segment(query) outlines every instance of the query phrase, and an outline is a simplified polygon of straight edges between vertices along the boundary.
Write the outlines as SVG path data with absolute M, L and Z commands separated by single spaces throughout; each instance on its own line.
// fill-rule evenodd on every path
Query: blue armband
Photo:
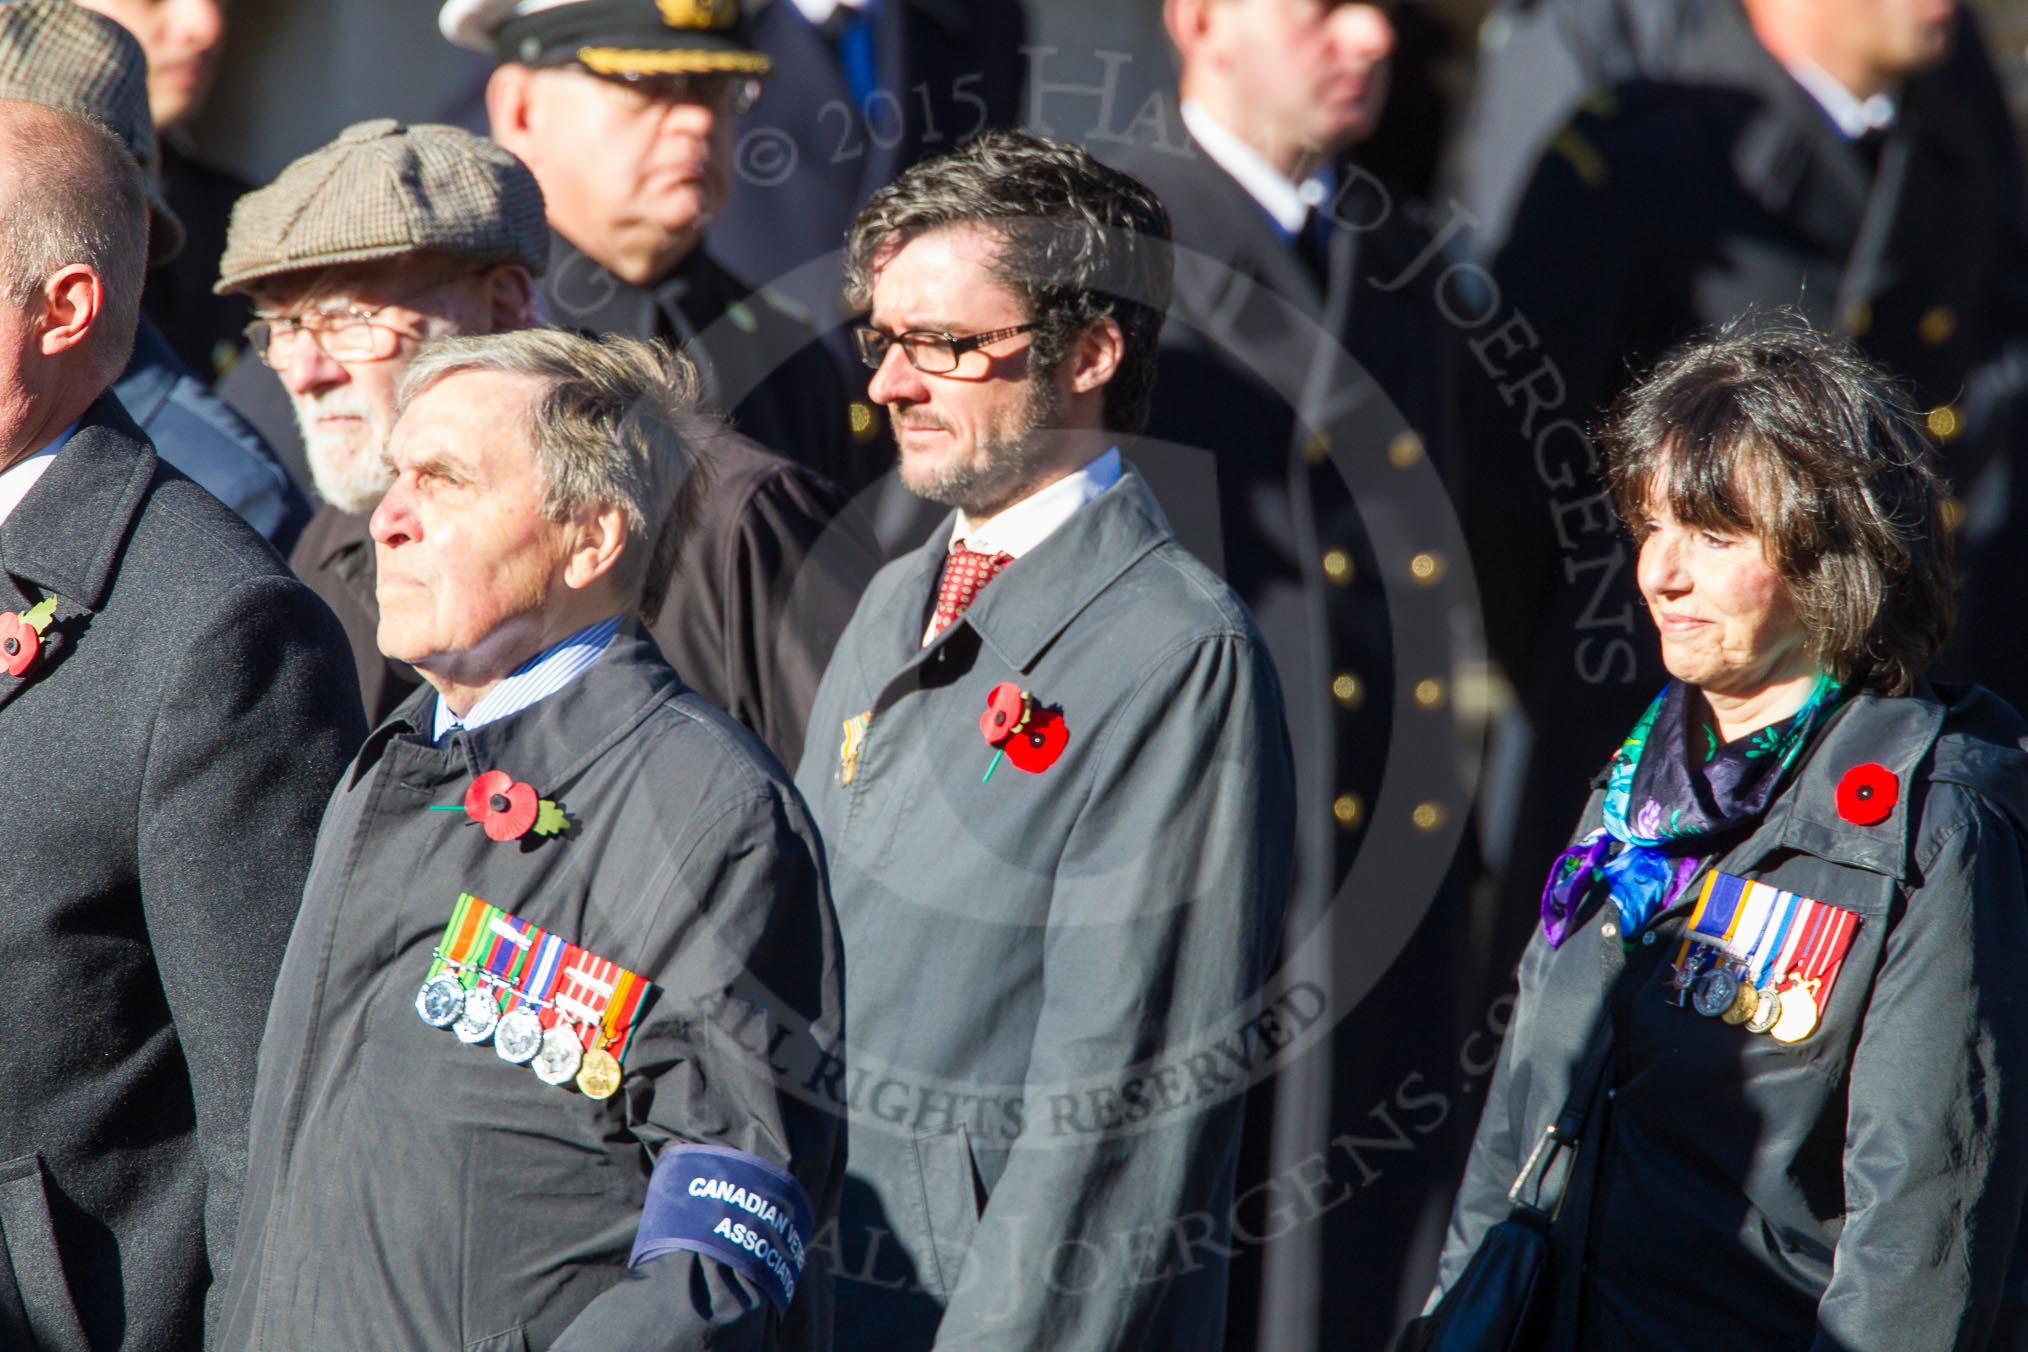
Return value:
M 730 1266 L 765 1292 L 778 1313 L 786 1313 L 804 1266 L 813 1223 L 811 1209 L 802 1189 L 790 1172 L 750 1154 L 722 1146 L 671 1145 L 657 1158 L 629 1264 L 631 1268 L 671 1252 L 689 1249 Z

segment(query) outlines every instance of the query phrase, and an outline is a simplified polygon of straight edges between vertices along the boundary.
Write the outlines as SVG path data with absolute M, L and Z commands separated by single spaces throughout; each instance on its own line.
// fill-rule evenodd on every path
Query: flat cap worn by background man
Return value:
M 696 378 L 681 359 L 636 341 L 534 330 L 443 340 L 415 358 L 388 453 L 396 478 L 374 513 L 382 647 L 428 679 L 369 739 L 331 801 L 261 1050 L 243 1231 L 219 1349 L 685 1350 L 829 1348 L 829 1274 L 810 1248 L 835 1207 L 845 1142 L 834 1112 L 781 1075 L 834 1053 L 840 1033 L 840 955 L 816 830 L 786 774 L 752 735 L 685 687 L 637 624 L 657 607 L 694 498 L 689 447 Z
M 322 506 L 291 557 L 293 567 L 334 607 L 352 637 L 370 722 L 378 722 L 418 684 L 416 673 L 379 652 L 373 548 L 367 516 L 390 480 L 379 453 L 394 420 L 395 388 L 424 338 L 525 328 L 540 322 L 533 281 L 549 263 L 549 240 L 540 188 L 525 165 L 493 142 L 457 128 L 379 119 L 352 126 L 237 204 L 219 288 L 253 293 L 262 319 L 252 331 L 257 358 L 274 368 L 294 406 Z M 829 653 L 876 561 L 874 545 L 844 512 L 844 493 L 815 472 L 722 429 L 709 439 L 709 491 L 679 547 L 666 601 L 649 631 L 686 683 L 754 731 L 789 765 L 799 755 L 808 709 Z
M 364 731 L 339 625 L 242 520 L 162 460 L 108 391 L 133 342 L 146 257 L 147 209 L 141 173 L 128 147 L 98 122 L 20 101 L 0 100 L 0 594 L 0 806 L 11 840 L 0 868 L 0 964 L 9 992 L 0 1012 L 0 1226 L 9 1276 L 0 1282 L 0 1347 L 76 1352 L 195 1352 L 204 1345 L 207 1303 L 233 1259 L 255 1051 L 327 794 Z

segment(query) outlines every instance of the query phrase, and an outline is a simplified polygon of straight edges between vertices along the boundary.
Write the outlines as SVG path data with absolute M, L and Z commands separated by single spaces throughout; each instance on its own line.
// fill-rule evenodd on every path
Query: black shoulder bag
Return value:
M 1395 1352 L 1529 1352 L 1547 1345 L 1549 1234 L 1564 1200 L 1585 1125 L 1610 1056 L 1612 1037 L 1609 1019 L 1601 1017 L 1600 1030 L 1577 1073 L 1562 1111 L 1542 1132 L 1509 1190 L 1509 1216 L 1488 1230 L 1464 1270 L 1430 1312 L 1408 1323 L 1397 1343 Z M 1564 1166 L 1550 1181 L 1559 1160 Z

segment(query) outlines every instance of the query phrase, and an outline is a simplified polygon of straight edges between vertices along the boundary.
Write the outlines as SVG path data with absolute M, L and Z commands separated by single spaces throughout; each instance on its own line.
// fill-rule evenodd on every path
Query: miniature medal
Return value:
M 585 1054 L 576 1081 L 578 1088 L 590 1099 L 601 1100 L 613 1095 L 622 1080 L 619 1063 L 602 1045 Z
M 464 1043 L 476 1045 L 489 1040 L 499 1022 L 498 998 L 489 988 L 466 991 L 460 1016 L 452 1026 L 453 1033 Z
M 522 1005 L 501 1018 L 494 1032 L 494 1048 L 499 1058 L 512 1064 L 524 1064 L 535 1058 L 543 1045 L 544 1031 L 536 1011 Z
M 1782 1000 L 1778 990 L 1771 984 L 1758 991 L 1758 1004 L 1754 1012 L 1745 1025 L 1749 1032 L 1757 1034 L 1767 1033 L 1778 1023 L 1782 1010 Z
M 583 1050 L 577 1033 L 570 1025 L 559 1022 L 544 1033 L 540 1048 L 530 1063 L 534 1074 L 545 1084 L 559 1086 L 569 1083 L 577 1073 L 583 1058 Z
M 1700 976 L 1694 988 L 1692 1004 L 1698 1014 L 1712 1018 L 1721 1017 L 1732 1005 L 1740 983 L 1731 971 L 1723 967 L 1717 967 Z
M 427 1025 L 437 1028 L 447 1028 L 457 1021 L 463 1012 L 465 989 L 456 974 L 445 972 L 430 979 L 419 989 L 415 1002 L 417 1013 Z
M 1797 1043 L 1809 1037 L 1818 1024 L 1820 1012 L 1812 982 L 1799 982 L 1789 987 L 1782 995 L 1780 1014 L 1770 1033 L 1777 1041 L 1787 1044 Z

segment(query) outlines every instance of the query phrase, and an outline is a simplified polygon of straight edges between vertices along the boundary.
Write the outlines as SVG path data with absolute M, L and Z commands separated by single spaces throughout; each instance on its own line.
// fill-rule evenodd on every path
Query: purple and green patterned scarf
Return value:
M 1693 870 L 1710 842 L 1760 819 L 1815 728 L 1843 696 L 1840 686 L 1821 675 L 1808 700 L 1795 714 L 1734 742 L 1721 744 L 1693 687 L 1671 681 L 1650 705 L 1611 762 L 1604 804 L 1604 825 L 1564 852 L 1552 867 L 1540 901 L 1544 933 L 1553 948 L 1563 942 L 1591 886 L 1603 881 L 1617 910 L 1622 940 L 1634 940 Z

